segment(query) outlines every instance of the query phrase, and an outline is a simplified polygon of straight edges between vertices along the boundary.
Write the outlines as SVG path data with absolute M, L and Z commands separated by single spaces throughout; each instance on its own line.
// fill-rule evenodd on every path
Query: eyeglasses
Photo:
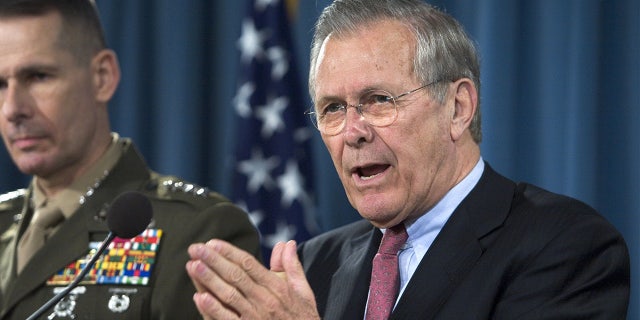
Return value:
M 383 90 L 374 90 L 368 91 L 362 94 L 357 105 L 351 105 L 344 103 L 340 103 L 332 102 L 318 107 L 316 112 L 312 108 L 304 113 L 310 116 L 309 117 L 314 126 L 322 133 L 330 136 L 339 134 L 344 128 L 346 121 L 347 107 L 353 107 L 361 115 L 368 124 L 378 127 L 383 127 L 391 125 L 396 119 L 398 114 L 397 107 L 397 101 L 401 98 L 441 81 L 438 80 L 401 94 L 394 97 L 391 93 Z

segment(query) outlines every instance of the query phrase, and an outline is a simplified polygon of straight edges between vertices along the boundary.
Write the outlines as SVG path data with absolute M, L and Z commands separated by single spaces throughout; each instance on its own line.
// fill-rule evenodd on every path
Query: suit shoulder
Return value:
M 519 183 L 516 194 L 516 204 L 541 212 L 558 213 L 562 212 L 580 215 L 592 215 L 599 216 L 598 212 L 593 208 L 587 204 L 577 199 L 549 191 L 531 184 L 523 183 Z
M 544 225 L 547 232 L 567 232 L 571 229 L 578 230 L 585 227 L 595 233 L 604 233 L 618 234 L 617 229 L 602 215 L 592 207 L 584 202 L 574 198 L 552 192 L 530 184 L 519 183 L 514 204 L 512 209 L 514 214 L 528 221 L 528 223 L 534 224 Z
M 22 206 L 26 192 L 26 189 L 19 189 L 0 195 L 0 211 L 13 211 L 17 209 L 19 210 Z

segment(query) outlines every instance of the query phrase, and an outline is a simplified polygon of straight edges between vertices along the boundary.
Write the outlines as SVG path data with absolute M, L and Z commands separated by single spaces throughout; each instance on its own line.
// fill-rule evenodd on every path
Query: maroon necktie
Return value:
M 405 243 L 408 237 L 404 224 L 402 223 L 394 227 L 387 229 L 384 234 L 378 251 L 373 260 L 373 264 L 366 315 L 366 320 L 384 320 L 388 318 L 394 306 L 399 290 L 398 252 Z

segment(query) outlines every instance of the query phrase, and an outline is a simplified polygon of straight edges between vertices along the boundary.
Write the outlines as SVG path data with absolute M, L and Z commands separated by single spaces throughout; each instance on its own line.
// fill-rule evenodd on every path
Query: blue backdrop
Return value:
M 640 0 L 550 0 L 528 1 L 498 0 L 440 0 L 431 2 L 446 10 L 461 21 L 479 45 L 482 69 L 483 156 L 495 168 L 512 179 L 532 182 L 545 188 L 583 200 L 604 214 L 625 235 L 632 257 L 632 296 L 629 319 L 640 319 L 640 259 L 640 164 L 640 155 Z M 124 78 L 110 108 L 114 130 L 135 140 L 151 166 L 159 172 L 175 174 L 226 194 L 230 194 L 237 129 L 233 121 L 233 99 L 237 85 L 239 56 L 237 42 L 247 1 L 167 0 L 98 0 L 109 43 L 118 52 Z M 315 132 L 312 142 L 315 197 L 317 201 L 316 221 L 322 231 L 360 218 L 347 201 L 325 149 Z M 314 21 L 329 0 L 303 0 L 298 4 L 291 27 L 303 96 L 307 103 L 295 107 L 301 114 L 308 106 L 306 85 L 309 47 Z M 0 193 L 27 185 L 28 179 L 17 172 L 3 149 L 0 153 Z

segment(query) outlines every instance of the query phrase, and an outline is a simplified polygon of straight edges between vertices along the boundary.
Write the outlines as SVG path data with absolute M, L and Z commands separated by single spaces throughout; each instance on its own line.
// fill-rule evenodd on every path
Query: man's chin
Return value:
M 357 210 L 362 217 L 370 222 L 377 227 L 382 228 L 386 228 L 392 226 L 402 221 L 395 221 L 399 219 L 398 218 L 397 210 L 392 210 L 387 207 L 377 206 L 372 203 L 367 203 L 359 206 Z
M 22 157 L 13 160 L 20 171 L 25 174 L 30 175 L 42 176 L 45 170 L 46 166 L 45 161 L 40 157 Z

